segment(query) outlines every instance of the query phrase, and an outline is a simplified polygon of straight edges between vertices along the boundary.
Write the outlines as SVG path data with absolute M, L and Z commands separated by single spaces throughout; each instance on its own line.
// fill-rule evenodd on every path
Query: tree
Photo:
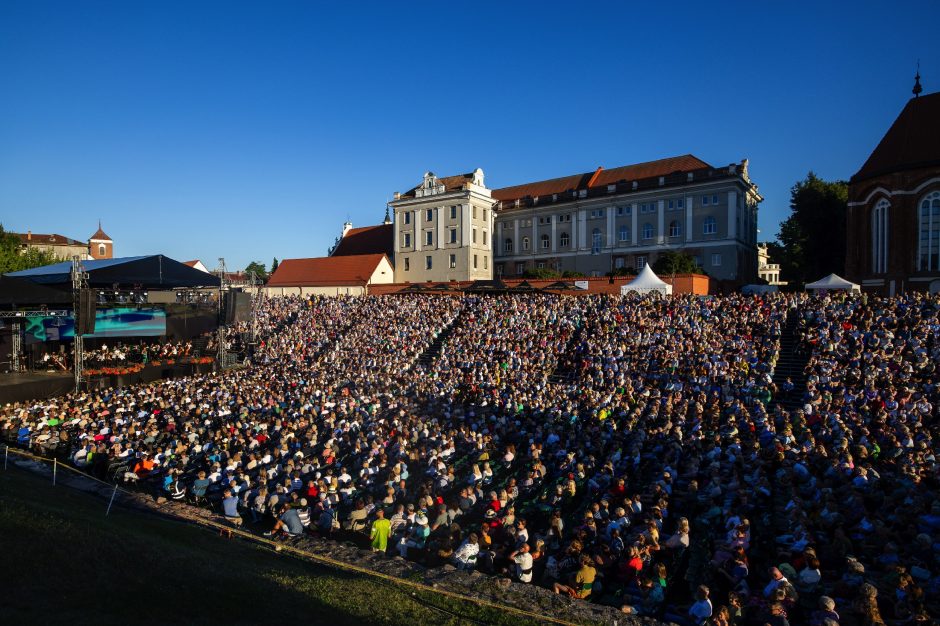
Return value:
M 266 269 L 264 264 L 255 261 L 251 261 L 245 269 L 246 274 L 253 272 L 256 276 L 263 280 L 267 278 L 267 274 Z
M 0 223 L 0 273 L 4 273 L 23 270 L 55 263 L 61 261 L 53 252 L 35 247 L 27 247 L 24 251 L 19 237 L 15 234 L 6 232 Z
M 672 250 L 661 253 L 652 265 L 653 271 L 660 275 L 688 274 L 695 273 L 699 274 L 704 273 L 692 256 L 682 252 Z
M 797 182 L 791 189 L 790 215 L 780 226 L 780 233 L 776 236 L 781 245 L 768 247 L 771 257 L 781 265 L 781 272 L 789 281 L 801 284 L 815 280 L 830 273 L 843 274 L 845 265 L 846 247 L 846 221 L 848 184 L 844 181 L 825 181 L 810 171 L 805 179 Z
M 271 274 L 273 275 L 274 273 L 277 269 L 279 265 L 279 260 L 275 257 L 274 256 L 273 261 L 271 267 Z

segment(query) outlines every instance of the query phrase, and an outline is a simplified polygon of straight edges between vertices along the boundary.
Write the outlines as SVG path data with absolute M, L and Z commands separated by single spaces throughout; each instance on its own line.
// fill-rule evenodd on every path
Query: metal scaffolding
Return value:
M 88 276 L 85 272 L 79 256 L 75 254 L 72 258 L 71 276 L 72 280 L 73 303 L 74 337 L 74 368 L 75 392 L 79 393 L 83 379 L 84 361 L 83 336 L 79 329 L 82 328 L 82 320 L 84 313 L 81 309 L 81 294 L 83 289 L 87 288 L 87 280 Z

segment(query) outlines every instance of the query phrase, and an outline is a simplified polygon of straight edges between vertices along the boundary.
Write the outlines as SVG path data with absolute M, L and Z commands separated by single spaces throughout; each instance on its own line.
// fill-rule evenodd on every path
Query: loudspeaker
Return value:
M 242 291 L 230 290 L 223 295 L 222 320 L 225 325 L 229 325 L 236 322 L 244 322 L 250 320 L 251 310 L 251 295 Z
M 76 334 L 82 335 L 95 333 L 96 301 L 93 292 L 87 289 L 83 289 L 79 295 L 79 308 L 76 326 Z

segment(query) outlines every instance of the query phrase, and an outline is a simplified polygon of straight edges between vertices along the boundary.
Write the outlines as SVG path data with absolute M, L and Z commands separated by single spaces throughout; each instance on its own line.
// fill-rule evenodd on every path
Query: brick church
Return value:
M 850 180 L 848 195 L 846 278 L 860 284 L 864 290 L 889 295 L 912 290 L 940 293 L 940 92 L 922 96 L 919 74 L 915 79 L 914 94 L 862 167 Z

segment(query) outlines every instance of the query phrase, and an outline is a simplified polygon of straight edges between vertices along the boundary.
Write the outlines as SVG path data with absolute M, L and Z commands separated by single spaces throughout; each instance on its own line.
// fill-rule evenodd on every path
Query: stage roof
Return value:
M 66 305 L 71 306 L 73 300 L 70 292 L 57 289 L 48 286 L 37 284 L 26 279 L 0 275 L 0 306 L 55 305 Z
M 89 275 L 88 284 L 92 287 L 110 287 L 116 283 L 124 289 L 139 284 L 142 288 L 164 289 L 198 287 L 219 287 L 219 277 L 187 266 L 182 263 L 161 255 L 151 255 L 110 259 L 82 261 L 83 268 Z M 50 265 L 7 274 L 6 276 L 25 279 L 34 283 L 50 285 L 67 285 L 71 283 L 71 262 L 66 261 Z

